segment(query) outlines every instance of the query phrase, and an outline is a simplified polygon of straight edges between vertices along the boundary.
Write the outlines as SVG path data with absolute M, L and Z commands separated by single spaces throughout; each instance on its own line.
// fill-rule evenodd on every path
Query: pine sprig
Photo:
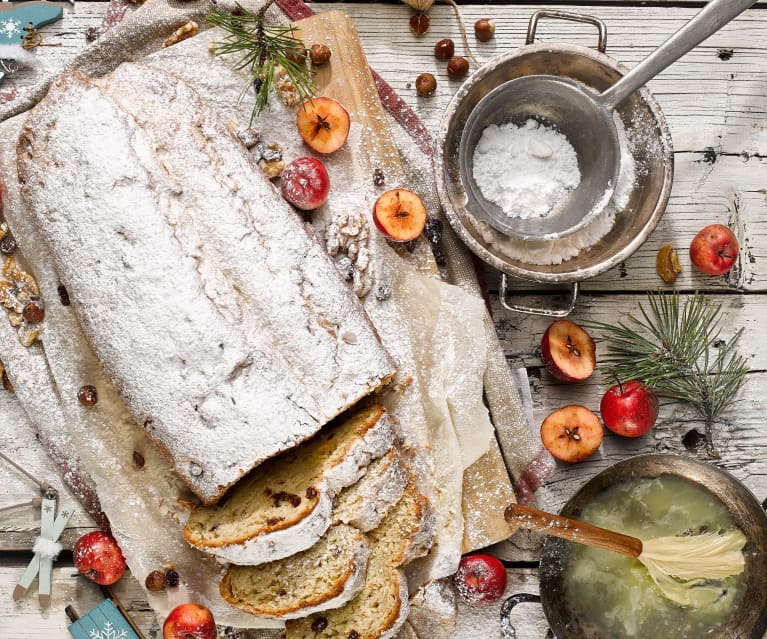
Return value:
M 639 304 L 640 316 L 628 315 L 626 321 L 615 324 L 588 322 L 589 326 L 602 332 L 602 338 L 607 342 L 607 352 L 600 360 L 600 367 L 604 368 L 607 376 L 622 381 L 637 379 L 652 387 L 658 395 L 686 401 L 692 405 L 705 420 L 708 455 L 718 456 L 712 440 L 713 425 L 720 416 L 734 401 L 745 380 L 748 369 L 745 358 L 738 352 L 737 347 L 743 328 L 739 329 L 728 341 L 721 339 L 721 308 L 713 305 L 698 291 L 682 304 L 677 292 L 666 294 L 660 293 L 648 293 L 648 307 Z
M 301 102 L 311 98 L 317 90 L 306 64 L 308 56 L 303 43 L 295 35 L 295 29 L 291 26 L 270 26 L 265 24 L 266 11 L 274 0 L 270 0 L 254 14 L 236 2 L 236 12 L 229 13 L 213 5 L 205 20 L 228 33 L 222 41 L 214 43 L 212 51 L 216 55 L 238 54 L 239 58 L 234 64 L 235 69 L 248 71 L 249 80 L 240 96 L 240 100 L 252 87 L 257 95 L 251 117 L 251 125 L 255 118 L 265 107 L 275 83 L 276 66 L 281 66 L 295 87 Z

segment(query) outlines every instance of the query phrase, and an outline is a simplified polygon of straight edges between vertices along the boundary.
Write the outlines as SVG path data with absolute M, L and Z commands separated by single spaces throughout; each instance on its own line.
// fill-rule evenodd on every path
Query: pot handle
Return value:
M 511 611 L 517 604 L 524 603 L 540 603 L 542 598 L 538 595 L 527 593 L 517 593 L 506 599 L 502 605 L 500 613 L 501 635 L 501 639 L 517 639 L 516 630 L 510 620 L 510 615 Z M 556 639 L 551 629 L 547 629 L 545 639 Z
M 532 15 L 529 22 L 526 40 L 526 45 L 532 44 L 535 38 L 538 21 L 542 18 L 551 18 L 591 24 L 597 28 L 599 37 L 597 48 L 599 52 L 605 53 L 607 42 L 607 32 L 605 23 L 601 20 L 595 17 L 590 15 L 554 10 L 539 10 Z
M 502 274 L 499 295 L 499 299 L 503 307 L 508 310 L 515 312 L 552 317 L 566 317 L 574 310 L 579 292 L 579 282 L 572 283 L 571 288 L 570 299 L 568 303 L 565 307 L 560 309 L 548 308 L 542 308 L 533 307 L 511 303 L 507 300 L 508 294 L 508 282 L 506 274 Z

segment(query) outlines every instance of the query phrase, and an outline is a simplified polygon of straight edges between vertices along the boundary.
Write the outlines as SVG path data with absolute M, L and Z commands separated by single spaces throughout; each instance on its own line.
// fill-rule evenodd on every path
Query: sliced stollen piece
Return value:
M 361 639 L 390 639 L 396 636 L 407 618 L 409 610 L 407 579 L 399 566 L 428 552 L 434 533 L 434 516 L 428 507 L 428 500 L 418 494 L 411 483 L 406 489 L 401 499 L 385 518 L 379 527 L 370 535 L 373 545 L 366 583 L 361 593 L 345 606 L 286 622 L 285 639 L 347 639 L 352 636 Z
M 371 544 L 362 532 L 351 526 L 339 524 L 330 527 L 321 540 L 309 549 L 287 558 L 256 566 L 230 566 L 220 585 L 220 592 L 225 601 L 238 608 L 255 615 L 280 619 L 292 619 L 344 605 L 361 591 L 365 583 Z
M 354 526 L 366 533 L 378 527 L 391 508 L 400 500 L 410 477 L 410 472 L 399 451 L 395 446 L 387 454 L 370 464 L 364 476 L 356 483 L 340 492 L 337 497 L 333 509 L 333 520 Z
M 392 422 L 380 404 L 371 403 L 337 420 L 307 442 L 264 463 L 236 485 L 216 506 L 200 506 L 191 513 L 184 530 L 184 537 L 195 547 L 239 565 L 255 565 L 287 557 L 310 547 L 322 537 L 332 521 L 332 500 L 340 490 L 355 483 L 363 476 L 369 463 L 387 453 L 393 445 L 395 435 Z
M 395 368 L 368 319 L 320 245 L 260 171 L 252 156 L 190 87 L 170 74 L 134 67 L 99 88 L 81 74 L 65 75 L 53 84 L 46 98 L 29 113 L 17 149 L 22 199 L 48 245 L 61 280 L 93 349 L 135 418 L 166 453 L 181 477 L 206 504 L 216 502 L 227 488 L 261 462 L 307 439 L 334 417 L 389 379 Z

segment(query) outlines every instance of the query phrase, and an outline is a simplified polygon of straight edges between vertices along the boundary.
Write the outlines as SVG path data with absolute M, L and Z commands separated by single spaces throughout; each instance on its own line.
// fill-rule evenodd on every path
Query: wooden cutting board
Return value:
M 361 145 L 363 157 L 354 160 L 366 162 L 371 176 L 374 168 L 382 168 L 388 184 L 404 184 L 405 171 L 388 124 L 388 118 L 380 99 L 356 30 L 350 18 L 342 11 L 329 11 L 294 23 L 307 46 L 317 43 L 326 43 L 332 51 L 330 64 L 317 68 L 315 80 L 321 94 L 337 99 L 349 110 L 352 120 L 360 124 L 369 135 L 362 136 Z M 464 553 L 507 539 L 515 530 L 506 523 L 503 517 L 505 507 L 516 499 L 497 441 L 493 437 L 489 451 L 464 472 L 463 509 L 465 518 Z M 422 271 L 437 276 L 438 271 L 427 242 L 421 242 L 413 257 L 415 265 Z

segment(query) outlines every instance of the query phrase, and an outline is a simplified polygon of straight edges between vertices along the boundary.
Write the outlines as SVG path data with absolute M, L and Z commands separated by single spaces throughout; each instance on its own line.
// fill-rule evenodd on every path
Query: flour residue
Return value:
M 473 176 L 484 198 L 498 205 L 508 217 L 527 219 L 546 216 L 559 207 L 580 183 L 581 177 L 575 150 L 562 133 L 531 118 L 519 126 L 511 122 L 498 125 L 492 124 L 484 129 L 473 154 Z

